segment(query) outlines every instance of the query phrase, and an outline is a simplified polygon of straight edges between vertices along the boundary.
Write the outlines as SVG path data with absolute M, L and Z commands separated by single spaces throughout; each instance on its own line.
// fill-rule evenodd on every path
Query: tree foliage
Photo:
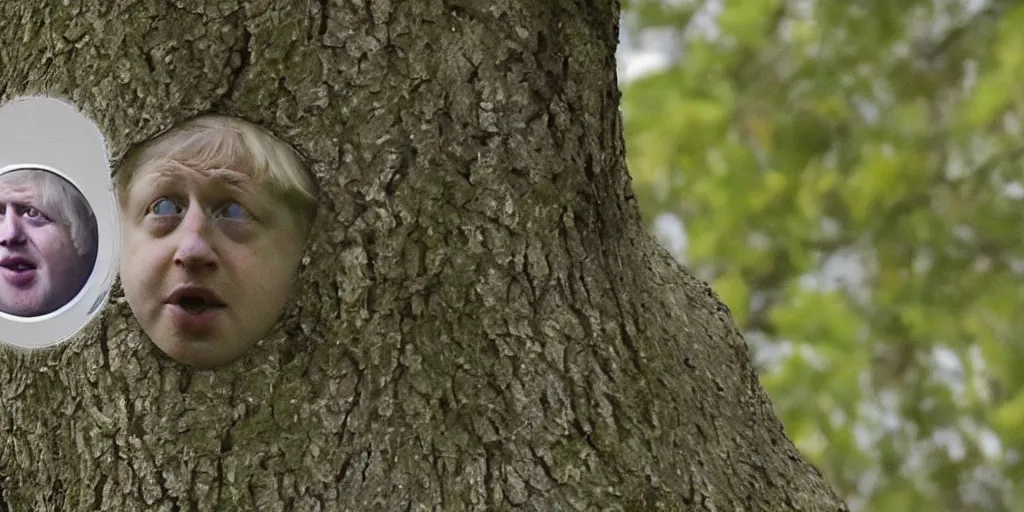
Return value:
M 821 469 L 855 510 L 1011 510 L 1024 500 L 1024 329 L 1024 247 L 1018 242 L 1024 231 L 1022 161 L 1024 154 L 1024 37 L 1024 4 L 1002 1 L 843 2 L 768 0 L 715 2 L 638 0 L 626 3 L 625 24 L 633 31 L 670 27 L 676 34 L 673 65 L 623 86 L 628 161 L 647 220 L 672 215 L 684 221 L 688 244 L 679 256 L 722 295 L 758 356 L 763 382 L 794 441 Z

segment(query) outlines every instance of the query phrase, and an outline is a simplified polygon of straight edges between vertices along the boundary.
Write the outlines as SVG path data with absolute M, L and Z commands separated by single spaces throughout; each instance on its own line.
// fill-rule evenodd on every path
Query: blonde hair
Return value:
M 33 197 L 39 203 L 33 205 L 53 220 L 69 229 L 74 247 L 80 256 L 87 256 L 96 252 L 98 243 L 98 226 L 93 212 L 86 198 L 75 186 L 62 177 L 52 172 L 40 169 L 25 168 L 11 171 L 0 175 L 0 187 L 23 188 L 31 190 Z
M 113 177 L 120 201 L 127 197 L 134 176 L 143 171 L 172 161 L 196 170 L 226 168 L 246 172 L 255 180 L 268 188 L 299 213 L 303 224 L 307 226 L 311 223 L 317 200 L 317 189 L 315 181 L 297 154 L 289 145 L 258 125 L 238 118 L 217 114 L 206 114 L 191 119 L 131 149 L 121 161 Z

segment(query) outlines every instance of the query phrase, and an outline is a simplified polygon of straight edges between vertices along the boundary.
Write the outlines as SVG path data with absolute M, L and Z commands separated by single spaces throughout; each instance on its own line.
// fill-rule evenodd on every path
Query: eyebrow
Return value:
M 212 181 L 221 182 L 233 187 L 243 189 L 248 189 L 257 188 L 253 179 L 246 174 L 228 169 L 210 169 L 202 172 Z
M 277 199 L 273 192 L 266 187 L 261 185 L 248 174 L 227 168 L 214 168 L 198 171 L 175 160 L 169 159 L 155 164 L 140 177 L 138 182 L 131 185 L 129 192 L 140 185 L 150 189 L 159 187 L 166 183 L 177 183 L 184 172 L 200 174 L 211 180 L 211 184 L 228 188 L 250 198 L 255 202 L 251 204 L 260 210 L 272 209 Z
M 39 205 L 39 198 L 30 192 L 25 192 L 27 189 L 14 189 L 15 194 L 3 194 L 3 187 L 0 187 L 0 212 L 6 211 L 5 205 L 11 205 L 17 208 L 25 209 L 29 208 L 37 210 L 47 217 L 54 218 L 54 213 L 47 208 Z

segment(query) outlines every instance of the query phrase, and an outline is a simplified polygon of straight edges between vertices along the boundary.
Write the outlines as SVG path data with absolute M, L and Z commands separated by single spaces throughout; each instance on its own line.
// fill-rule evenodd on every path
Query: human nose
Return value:
M 211 243 L 209 225 L 205 214 L 199 207 L 190 207 L 186 212 L 179 227 L 180 236 L 174 257 L 175 265 L 192 272 L 208 271 L 218 268 L 216 253 Z
M 12 211 L 8 211 L 0 221 L 0 246 L 10 247 L 11 246 L 23 245 L 26 241 L 26 235 L 20 219 Z M 4 207 L 0 204 L 0 212 L 2 212 Z M 12 208 L 8 208 L 5 210 L 12 210 Z

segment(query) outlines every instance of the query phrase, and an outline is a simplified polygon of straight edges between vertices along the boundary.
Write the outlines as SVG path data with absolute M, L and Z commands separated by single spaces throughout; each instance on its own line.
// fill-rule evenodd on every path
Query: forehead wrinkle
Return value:
M 155 186 L 167 181 L 178 181 L 183 170 L 192 170 L 173 161 L 165 161 L 167 162 L 153 163 L 143 168 L 134 181 L 130 188 L 133 189 L 138 185 L 146 185 Z
M 0 198 L 11 196 L 26 196 L 31 195 L 32 191 L 31 188 L 23 185 L 7 185 L 0 181 Z
M 15 185 L 11 186 L 0 183 L 0 203 L 12 203 L 22 205 L 28 205 L 32 202 L 38 200 L 35 193 L 30 187 Z
M 210 182 L 220 184 L 247 191 L 252 191 L 255 186 L 253 179 L 247 174 L 230 169 L 222 168 L 216 168 L 199 170 L 192 168 L 174 160 L 168 160 L 155 165 L 140 176 L 140 182 L 148 182 L 155 185 L 169 181 L 174 182 L 182 180 L 183 175 L 191 177 L 200 177 Z

